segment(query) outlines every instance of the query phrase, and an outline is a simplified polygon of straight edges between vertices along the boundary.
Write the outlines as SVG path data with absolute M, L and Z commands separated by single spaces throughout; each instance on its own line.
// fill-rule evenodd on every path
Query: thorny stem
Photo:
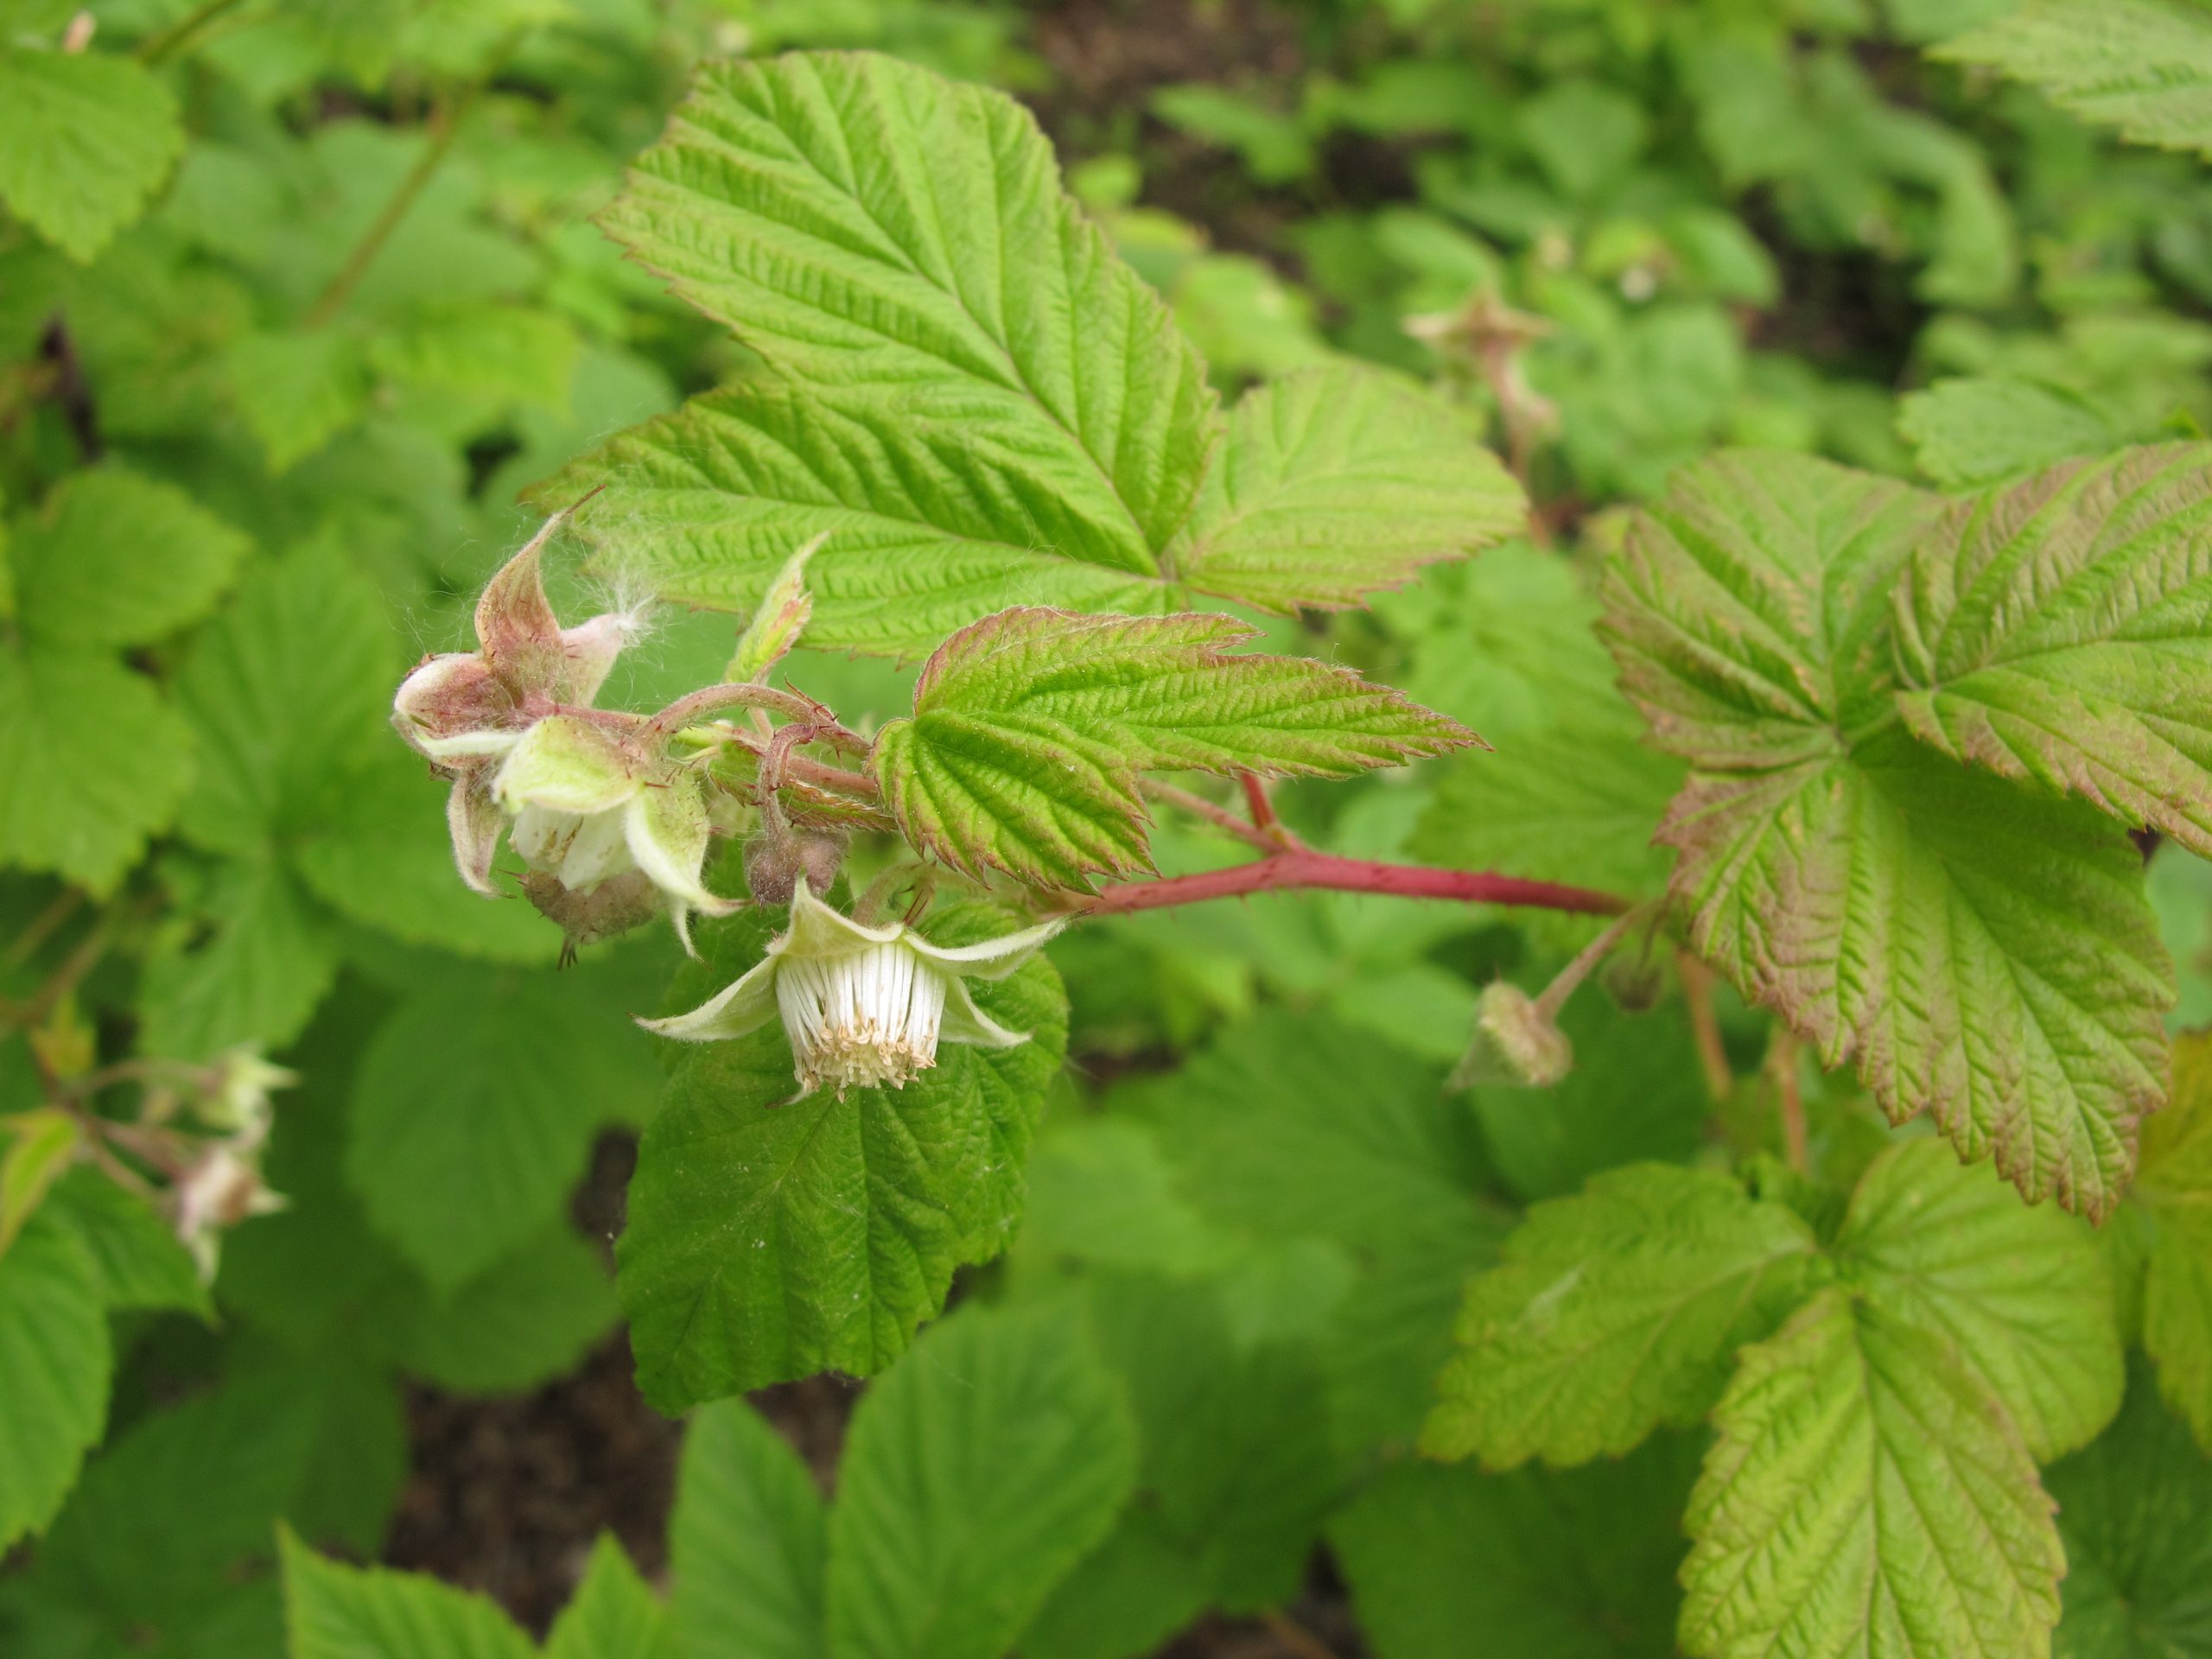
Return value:
M 1322 889 L 1542 908 L 1586 914 L 1619 915 L 1630 908 L 1630 901 L 1614 895 L 1558 883 L 1527 880 L 1486 872 L 1468 872 L 1343 857 L 1300 848 L 1230 868 L 1113 887 L 1096 895 L 1075 897 L 1071 908 L 1086 916 L 1127 913 L 1272 890 Z
M 841 726 L 823 705 L 796 693 L 755 683 L 726 683 L 694 691 L 668 705 L 639 728 L 639 741 L 649 748 L 705 715 L 724 708 L 742 707 L 769 710 L 812 728 L 811 736 L 849 751 L 865 753 L 867 741 Z
M 1632 926 L 1656 915 L 1656 903 L 1648 903 L 1620 915 L 1567 965 L 1535 1001 L 1537 1014 L 1547 1020 L 1555 1019 L 1567 1000 Z
M 1770 1044 L 1767 1062 L 1775 1079 L 1783 1138 L 1785 1160 L 1791 1170 L 1803 1175 L 1808 1171 L 1807 1123 L 1800 1085 L 1797 1060 L 1798 1042 L 1794 1033 L 1777 1022 Z
M 308 329 L 321 328 L 335 317 L 443 162 L 456 137 L 463 118 L 481 90 L 481 82 L 470 85 L 456 97 L 441 100 L 429 120 L 431 141 L 310 309 L 305 320 Z
M 1265 782 L 1256 773 L 1244 770 L 1238 774 L 1254 827 L 1262 832 L 1269 845 L 1280 849 L 1295 849 L 1303 846 L 1302 842 L 1282 823 L 1274 809 Z
M 133 55 L 149 67 L 158 66 L 177 53 L 208 25 L 238 5 L 240 0 L 203 0 L 203 3 L 173 24 L 144 38 L 134 48 Z
M 1734 1077 L 1721 1037 L 1712 1000 L 1713 975 L 1704 963 L 1687 950 L 1677 950 L 1676 957 L 1694 1040 L 1710 1096 L 1715 1105 L 1724 1105 L 1733 1093 Z
M 1140 785 L 1146 798 L 1190 813 L 1228 834 L 1272 855 L 1281 849 L 1281 843 L 1257 823 L 1248 822 L 1228 810 L 1188 791 L 1152 779 L 1142 779 Z

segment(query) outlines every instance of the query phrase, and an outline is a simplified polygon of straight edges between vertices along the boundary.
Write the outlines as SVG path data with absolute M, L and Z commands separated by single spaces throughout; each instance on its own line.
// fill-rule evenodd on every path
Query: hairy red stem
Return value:
M 1093 915 L 1124 913 L 1279 889 L 1323 889 L 1534 907 L 1591 914 L 1618 915 L 1630 909 L 1630 901 L 1618 896 L 1574 887 L 1482 872 L 1470 872 L 1360 860 L 1300 848 L 1230 868 L 1111 887 L 1080 903 L 1081 913 Z

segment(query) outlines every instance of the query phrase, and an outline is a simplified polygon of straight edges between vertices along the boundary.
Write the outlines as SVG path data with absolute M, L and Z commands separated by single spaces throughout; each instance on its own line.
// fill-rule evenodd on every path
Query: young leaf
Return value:
M 662 1604 L 612 1534 L 602 1534 L 594 1544 L 582 1582 L 549 1633 L 543 1659 L 653 1659 L 662 1649 L 666 1616 Z
M 1695 1659 L 1782 1659 L 1785 1656 L 1882 1654 L 1919 1659 L 2005 1659 L 2047 1651 L 2066 1559 L 2032 1460 L 2013 1426 L 1943 1338 L 1830 1289 L 1820 1295 L 1775 1336 L 1749 1350 L 1713 1414 L 1718 1434 L 1685 1516 L 1694 1548 L 1683 1568 L 1682 1648 Z
M 2157 1365 L 2159 1385 L 2168 1403 L 2207 1448 L 2212 1448 L 2212 1034 L 2199 1033 L 2175 1046 L 2173 1102 L 2146 1126 L 2142 1172 L 2129 1198 L 2152 1222 L 2141 1340 Z
M 930 659 L 916 688 L 914 715 L 883 729 L 870 763 L 907 837 L 970 874 L 999 868 L 1027 880 L 1080 887 L 1089 874 L 1142 868 L 1148 861 L 1137 772 L 1161 768 L 1339 777 L 1478 741 L 1462 728 L 1343 669 L 1304 658 L 1228 655 L 1253 632 L 1227 616 L 1110 617 L 1027 607 L 1003 612 L 958 632 Z
M 35 1214 L 0 1258 L 0 1373 L 8 1382 L 0 1397 L 0 1549 L 47 1524 L 56 1512 L 105 1420 L 113 1357 L 98 1270 L 84 1249 L 52 1216 Z
M 1916 737 L 1963 761 L 2082 796 L 2127 823 L 2158 829 L 2202 856 L 2212 856 L 2212 571 L 2202 556 L 2205 522 L 2212 518 L 2212 444 L 2136 448 L 2105 463 L 2067 465 L 1955 507 L 1918 547 L 1898 613 L 1899 707 Z
M 1982 1171 L 1961 1168 L 1942 1145 L 1922 1139 L 1897 1145 L 1878 1158 L 1859 1181 L 1834 1249 L 1847 1276 L 1887 1315 L 1947 1339 L 2018 1426 L 2030 1451 L 2039 1461 L 2055 1458 L 2093 1439 L 2119 1408 L 2126 1378 L 2109 1276 L 2087 1224 L 2050 1208 L 2024 1206 L 2012 1191 Z
M 1641 518 L 1607 580 L 1608 626 L 1628 690 L 1661 743 L 1694 766 L 1660 834 L 1681 854 L 1669 890 L 1688 912 L 1692 944 L 1815 1043 L 1827 1065 L 1858 1055 L 1861 1072 L 1894 1121 L 1929 1109 L 1968 1160 L 1989 1154 L 2031 1198 L 2050 1195 L 2096 1217 L 2110 1209 L 2132 1164 L 2135 1122 L 2163 1091 L 2160 1013 L 2171 995 L 2168 971 L 2141 889 L 2139 857 L 2121 834 L 2089 810 L 1960 768 L 1908 741 L 1892 701 L 1891 592 L 1914 545 L 1932 529 L 1941 504 L 1891 482 L 1803 458 L 1747 454 L 1715 458 L 1681 474 L 1669 501 Z
M 2125 138 L 2142 143 L 2212 153 L 2212 20 L 2182 0 L 2026 0 L 2018 10 L 1940 48 L 1937 55 L 1966 63 L 1985 65 L 2038 87 L 2061 106 L 2087 122 L 2118 128 Z
M 828 1369 L 871 1375 L 905 1351 L 918 1324 L 940 1308 L 956 1265 L 989 1259 L 1005 1248 L 1019 1219 L 1022 1163 L 1047 1084 L 1058 1071 L 1065 1039 L 1065 999 L 1051 965 L 1038 959 L 1004 981 L 970 985 L 985 1014 L 1030 1039 L 1004 1051 L 950 1045 L 905 1090 L 853 1089 L 842 1101 L 829 1088 L 793 1101 L 791 1052 L 779 1026 L 687 1052 L 676 1064 L 658 1115 L 644 1138 L 618 1255 L 621 1301 L 632 1321 L 640 1388 L 664 1411 Z M 766 929 L 756 916 L 721 929 L 711 957 L 724 984 L 756 959 Z M 931 930 L 938 944 L 959 944 L 1006 931 L 995 912 L 949 912 Z
M 0 44 L 0 201 L 80 263 L 91 260 L 119 229 L 137 217 L 184 144 L 175 102 L 163 83 L 137 61 L 103 54 L 16 48 L 13 41 Z
M 1200 504 L 1199 483 L 1223 435 L 1203 365 L 1161 303 L 1060 188 L 1050 149 L 1025 111 L 1002 95 L 871 54 L 798 54 L 709 73 L 602 221 L 684 299 L 730 326 L 771 366 L 615 442 L 543 487 L 548 501 L 611 485 L 582 518 L 603 563 L 636 571 L 670 598 L 749 613 L 793 548 L 825 531 L 831 537 L 812 571 L 814 645 L 899 655 L 924 654 L 953 629 L 1018 601 L 1138 613 L 1179 607 L 1194 593 L 1268 605 L 1351 602 L 1360 592 L 1400 581 L 1421 559 L 1471 550 L 1518 519 L 1520 493 L 1459 416 L 1370 372 L 1344 367 L 1249 404 L 1230 425 L 1224 474 Z
M 1785 1206 L 1749 1197 L 1735 1179 L 1716 1173 L 1647 1163 L 1597 1176 L 1580 1196 L 1537 1205 L 1507 1242 L 1501 1265 L 1470 1283 L 1458 1331 L 1459 1351 L 1439 1378 L 1440 1401 L 1423 1429 L 1422 1450 L 1441 1459 L 1478 1456 L 1491 1468 L 1509 1468 L 1535 1456 L 1560 1466 L 1628 1452 L 1659 1426 L 1694 1423 L 1719 1396 L 1738 1347 L 1769 1334 L 1813 1283 L 1816 1242 L 1806 1224 Z
M 422 1574 L 342 1565 L 314 1553 L 287 1529 L 280 1533 L 289 1659 L 366 1659 L 367 1655 L 406 1654 L 410 1659 L 536 1659 L 533 1644 L 493 1602 Z
M 830 1516 L 828 1612 L 831 1649 L 839 1659 L 999 1659 L 1064 1573 L 1107 1533 L 1135 1478 L 1136 1445 L 1125 1406 L 1071 1308 L 987 1310 L 971 1305 L 922 1338 L 912 1358 L 869 1390 L 854 1416 L 841 1466 L 838 1500 Z
M 2207 1586 L 2212 1586 L 2212 1465 L 2183 1426 L 2162 1409 L 2150 1378 L 2139 1367 L 2120 1415 L 2093 1445 L 2046 1471 L 2045 1484 L 2059 1507 L 2059 1529 L 2069 1563 L 2054 1649 L 2069 1659 L 2197 1659 L 2208 1650 Z
M 1697 1467 L 1698 1438 L 1671 1434 L 1654 1440 L 1624 1459 L 1566 1471 L 1526 1468 L 1503 1474 L 1408 1462 L 1386 1470 L 1332 1522 L 1330 1537 L 1369 1643 L 1379 1659 L 1425 1659 L 1461 1651 L 1477 1631 L 1484 1649 L 1519 1659 L 1669 1659 L 1681 1597 L 1675 1580 L 1681 1559 L 1680 1516 Z
M 1403 584 L 1424 563 L 1456 556 L 1515 533 L 1522 524 L 1525 502 L 1519 486 L 1463 416 L 1427 396 L 1367 370 L 1332 365 L 1304 370 L 1247 394 L 1230 418 L 1225 445 L 1210 471 L 1187 528 L 1166 552 L 1164 568 L 1194 592 L 1231 597 L 1273 610 L 1357 605 L 1370 590 Z
M 825 1659 L 823 1583 L 827 1550 L 825 1506 L 812 1476 L 787 1441 L 746 1402 L 730 1400 L 712 1404 L 695 1414 L 687 1431 L 670 1540 L 674 1588 L 669 1613 L 673 1659 L 708 1659 L 734 1649 L 752 1659 Z
M 17 522 L 7 554 L 16 584 L 16 615 L 26 634 L 54 646 L 119 647 L 148 644 L 200 620 L 213 604 L 251 548 L 246 537 L 173 487 L 111 466 L 72 474 L 53 491 L 36 516 Z M 158 560 L 145 556 L 149 549 L 161 550 Z

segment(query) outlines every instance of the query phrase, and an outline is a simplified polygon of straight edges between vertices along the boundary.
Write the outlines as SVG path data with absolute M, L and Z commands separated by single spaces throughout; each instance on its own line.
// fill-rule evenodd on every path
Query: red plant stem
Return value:
M 1230 868 L 1115 887 L 1079 902 L 1080 913 L 1093 915 L 1126 913 L 1271 890 L 1322 889 L 1523 906 L 1613 916 L 1630 909 L 1630 900 L 1592 890 L 1483 872 L 1470 872 L 1352 859 L 1299 848 Z

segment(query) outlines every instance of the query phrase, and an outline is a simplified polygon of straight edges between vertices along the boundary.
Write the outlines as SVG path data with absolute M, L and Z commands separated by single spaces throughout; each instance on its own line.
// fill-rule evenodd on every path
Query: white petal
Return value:
M 955 977 L 947 981 L 947 993 L 938 1037 L 939 1043 L 958 1043 L 997 1049 L 1014 1047 L 1029 1040 L 1029 1034 L 1010 1031 L 994 1021 L 977 1007 L 963 982 Z
M 467 887 L 492 897 L 506 897 L 491 879 L 491 868 L 505 818 L 491 797 L 480 776 L 472 773 L 456 779 L 448 798 L 448 817 L 456 868 Z
M 1066 918 L 1058 918 L 1006 935 L 963 946 L 940 948 L 915 935 L 908 943 L 919 954 L 957 976 L 994 981 L 1004 978 L 1018 969 L 1035 950 L 1065 928 Z
M 715 997 L 691 1012 L 660 1020 L 639 1019 L 639 1024 L 651 1032 L 680 1040 L 702 1042 L 745 1037 L 777 1016 L 775 988 L 776 964 L 772 957 L 765 959 Z

